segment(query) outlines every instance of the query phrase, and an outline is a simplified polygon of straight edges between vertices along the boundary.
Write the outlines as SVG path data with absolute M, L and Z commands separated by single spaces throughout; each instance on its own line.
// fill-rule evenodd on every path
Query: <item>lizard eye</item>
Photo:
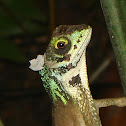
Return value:
M 65 46 L 65 42 L 61 41 L 57 43 L 57 47 L 60 49 L 63 49 Z

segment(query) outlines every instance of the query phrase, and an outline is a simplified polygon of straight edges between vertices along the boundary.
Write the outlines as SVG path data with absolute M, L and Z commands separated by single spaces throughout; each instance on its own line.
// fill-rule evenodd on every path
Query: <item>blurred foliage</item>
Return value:
M 17 48 L 18 47 L 14 46 L 12 42 L 9 38 L 12 36 L 14 37 L 18 35 L 23 35 L 31 37 L 32 36 L 37 34 L 41 34 L 44 30 L 44 26 L 41 24 L 44 24 L 46 21 L 46 17 L 44 16 L 44 12 L 40 11 L 35 5 L 32 1 L 28 0 L 4 0 L 0 0 L 0 59 L 2 58 L 20 62 L 25 61 L 25 58 Z
M 6 59 L 17 62 L 25 62 L 26 60 L 25 55 L 24 57 L 22 53 L 21 55 L 21 53 L 13 43 L 10 43 L 10 40 L 9 42 L 6 40 L 4 40 L 0 39 L 1 43 L 0 41 L 0 58 L 5 59 Z
M 105 14 L 106 21 L 108 28 L 111 40 L 116 57 L 119 70 L 120 74 L 120 79 L 121 77 L 123 88 L 124 88 L 125 96 L 126 94 L 126 0 L 101 0 L 101 3 L 103 8 L 104 16 Z
M 1 120 L 0 121 L 0 126 L 4 126 Z

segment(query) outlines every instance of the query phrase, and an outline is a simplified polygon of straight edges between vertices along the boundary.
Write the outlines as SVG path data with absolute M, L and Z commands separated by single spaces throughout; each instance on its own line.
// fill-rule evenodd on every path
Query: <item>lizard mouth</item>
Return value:
M 89 43 L 91 36 L 92 29 L 90 28 L 88 32 L 86 37 L 84 37 L 82 43 L 73 57 L 71 57 L 71 59 L 68 65 L 68 67 L 71 66 L 72 67 L 76 67 L 81 58 L 86 50 L 86 48 Z M 70 66 L 70 64 L 71 64 L 71 65 Z

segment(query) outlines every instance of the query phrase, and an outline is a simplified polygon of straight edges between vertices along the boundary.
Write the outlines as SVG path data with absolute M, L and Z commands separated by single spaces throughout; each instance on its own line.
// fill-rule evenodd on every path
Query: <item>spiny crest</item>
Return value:
M 39 72 L 39 73 L 41 76 L 42 81 L 44 82 L 43 84 L 45 88 L 48 93 L 52 98 L 54 104 L 59 98 L 65 105 L 67 103 L 67 99 L 69 99 L 69 95 L 65 93 L 65 92 L 61 83 L 58 79 L 58 78 L 55 77 L 57 76 L 53 76 L 53 71 L 49 69 L 48 68 L 46 65 L 44 65 L 42 70 L 40 71 Z

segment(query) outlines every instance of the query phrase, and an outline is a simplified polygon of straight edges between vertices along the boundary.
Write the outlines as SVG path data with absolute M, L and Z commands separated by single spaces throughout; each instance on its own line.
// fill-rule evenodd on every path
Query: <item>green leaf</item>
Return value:
M 125 95 L 126 95 L 126 0 L 101 0 L 101 3 L 106 20 L 107 25 L 108 27 L 109 33 L 111 40 L 113 48 L 115 53 L 118 66 L 119 70 L 120 76 L 122 83 Z
M 24 30 L 31 34 L 38 33 L 44 32 L 43 31 L 43 26 L 40 24 L 46 22 L 46 19 L 44 15 L 44 12 L 41 12 L 33 2 L 29 0 L 4 0 L 0 3 L 2 3 L 0 7 L 0 36 L 4 37 L 17 34 L 24 34 Z
M 14 44 L 10 43 L 10 41 L 8 42 L 7 40 L 1 39 L 0 42 L 0 59 L 5 59 L 13 61 L 22 63 L 26 62 L 26 59 L 24 55 L 23 57 L 23 55 Z

